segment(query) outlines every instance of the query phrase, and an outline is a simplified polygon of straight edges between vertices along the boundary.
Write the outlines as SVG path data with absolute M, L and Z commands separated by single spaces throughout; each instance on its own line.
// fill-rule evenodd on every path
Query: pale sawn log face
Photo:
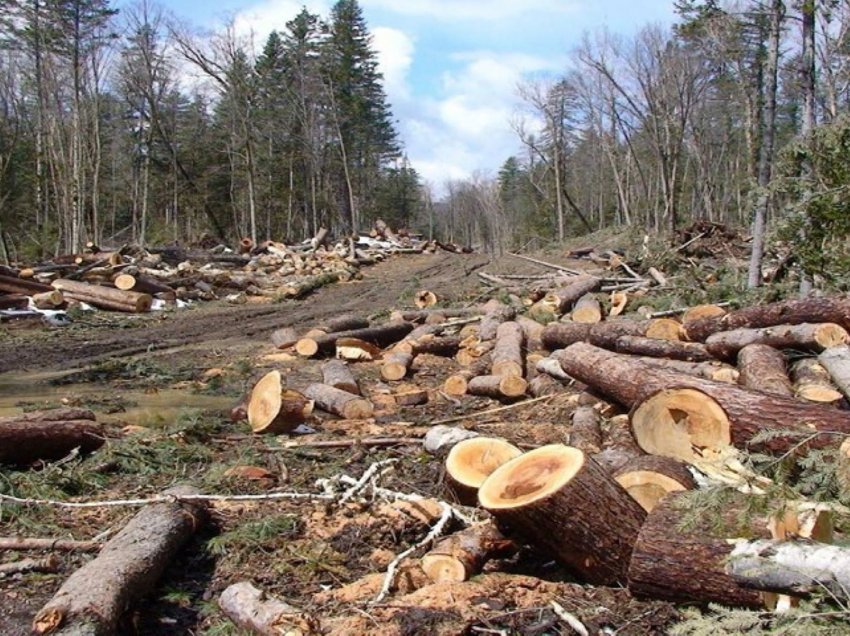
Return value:
M 446 459 L 446 480 L 449 491 L 464 505 L 476 505 L 478 490 L 483 482 L 498 468 L 509 461 L 521 455 L 522 451 L 505 440 L 499 438 L 478 437 L 460 441 L 450 451 Z

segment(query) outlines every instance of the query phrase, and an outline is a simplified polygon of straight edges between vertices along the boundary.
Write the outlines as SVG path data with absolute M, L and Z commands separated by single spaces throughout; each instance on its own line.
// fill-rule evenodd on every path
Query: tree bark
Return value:
M 304 357 L 311 357 L 319 354 L 326 355 L 334 351 L 337 340 L 341 338 L 356 338 L 370 343 L 380 347 L 385 347 L 400 340 L 413 329 L 413 325 L 405 322 L 392 323 L 370 327 L 336 332 L 318 336 L 301 338 L 296 344 L 296 351 Z
M 500 324 L 497 329 L 495 345 L 491 354 L 491 374 L 496 375 L 511 375 L 522 377 L 524 369 L 522 356 L 523 330 L 518 323 L 511 321 Z
M 368 319 L 358 316 L 350 314 L 344 314 L 326 320 L 308 331 L 305 336 L 317 336 L 359 329 L 369 328 L 370 324 Z
M 384 357 L 384 361 L 381 370 L 381 376 L 384 380 L 391 381 L 396 381 L 401 380 L 407 375 L 414 358 L 413 354 L 402 352 L 392 352 Z
M 30 296 L 37 293 L 50 292 L 55 290 L 49 285 L 30 280 L 4 274 L 0 274 L 0 292 L 19 294 Z
M 551 323 L 544 328 L 542 339 L 543 344 L 548 350 L 552 351 L 566 347 L 577 342 L 588 342 L 593 345 L 609 349 L 615 349 L 617 340 L 623 336 L 645 336 L 650 325 L 650 321 L 638 321 L 623 319 L 618 319 L 591 325 L 580 323 Z
M 283 327 L 272 332 L 270 339 L 277 349 L 285 349 L 291 347 L 296 344 L 300 337 L 296 329 L 292 327 Z
M 95 420 L 95 415 L 90 411 L 79 409 L 55 409 L 46 411 L 37 411 L 14 416 L 0 418 L 0 464 L 26 466 L 38 460 L 49 461 L 59 460 L 68 455 L 73 449 L 78 448 L 84 453 L 89 453 L 101 447 L 105 441 L 105 431 Z
M 163 572 L 186 541 L 207 519 L 207 507 L 200 503 L 159 503 L 147 506 L 134 516 L 126 526 L 106 544 L 98 556 L 72 574 L 53 597 L 37 614 L 33 623 L 33 632 L 37 634 L 77 635 L 84 634 L 101 635 L 116 634 L 122 614 L 139 598 L 152 590 Z M 195 487 L 181 486 L 166 491 L 162 494 L 178 496 L 199 494 Z
M 434 583 L 456 583 L 466 581 L 480 573 L 486 563 L 495 558 L 511 557 L 518 549 L 515 543 L 504 536 L 492 522 L 482 522 L 474 525 L 448 536 L 435 544 L 433 548 L 421 558 L 421 566 L 423 570 Z
M 796 397 L 809 401 L 816 402 L 833 403 L 841 399 L 842 395 L 833 385 L 829 372 L 820 364 L 816 358 L 803 358 L 794 363 L 791 368 L 791 374 L 793 382 L 794 393 Z
M 372 417 L 374 409 L 372 403 L 368 400 L 358 396 L 324 384 L 315 383 L 308 386 L 303 393 L 308 398 L 315 401 L 316 406 L 325 411 L 347 419 L 367 419 Z
M 693 362 L 700 362 L 711 361 L 715 359 L 713 355 L 709 353 L 704 344 L 636 336 L 621 336 L 616 341 L 616 352 L 658 358 L 665 358 Z
M 484 396 L 496 399 L 503 399 L 501 398 L 514 399 L 523 396 L 527 389 L 527 383 L 521 376 L 513 375 L 484 375 L 471 378 L 467 383 L 466 390 L 469 394 Z
M 478 358 L 468 366 L 449 376 L 444 382 L 443 389 L 447 394 L 455 396 L 461 396 L 467 394 L 469 381 L 473 378 L 486 374 L 490 367 L 491 360 L 489 353 Z
M 424 336 L 417 339 L 413 342 L 411 351 L 414 355 L 425 354 L 449 357 L 456 355 L 460 348 L 463 341 L 459 336 L 446 336 L 442 337 L 430 336 Z
M 239 627 L 262 636 L 277 636 L 284 634 L 314 633 L 315 621 L 310 620 L 301 612 L 287 603 L 266 595 L 263 591 L 253 586 L 250 582 L 243 581 L 228 586 L 220 595 L 218 603 L 223 613 Z
M 572 423 L 569 434 L 569 445 L 577 448 L 588 455 L 594 455 L 600 452 L 602 447 L 602 433 L 600 423 L 600 415 L 593 407 L 587 406 L 580 406 L 572 413 Z
M 783 301 L 761 305 L 756 305 L 731 312 L 724 315 L 703 318 L 689 322 L 686 326 L 687 335 L 690 340 L 703 342 L 714 333 L 744 328 L 758 329 L 780 325 L 795 325 L 805 323 L 835 323 L 846 329 L 850 328 L 850 295 L 836 295 L 827 297 L 812 297 Z
M 580 323 L 595 324 L 601 322 L 602 318 L 602 312 L 600 303 L 593 294 L 585 294 L 576 301 L 571 313 L 571 319 L 575 322 Z
M 798 348 L 819 351 L 847 343 L 848 335 L 845 329 L 834 323 L 804 323 L 792 325 L 781 325 L 757 329 L 744 328 L 716 333 L 707 338 L 705 344 L 708 351 L 717 358 L 732 359 L 744 347 L 751 344 L 761 344 L 781 349 L 786 348 Z
M 501 305 L 488 310 L 482 318 L 479 327 L 479 338 L 483 341 L 494 340 L 497 336 L 498 327 L 504 322 L 513 320 L 516 315 L 516 311 L 511 307 Z
M 136 313 L 146 312 L 150 310 L 153 298 L 148 294 L 122 290 L 63 279 L 59 279 L 52 282 L 53 288 L 62 291 L 65 297 L 81 301 L 106 309 Z
M 741 349 L 738 353 L 738 366 L 740 373 L 740 384 L 748 389 L 791 397 L 794 393 L 786 369 L 785 357 L 780 351 L 768 345 L 760 344 L 750 344 Z
M 580 276 L 567 285 L 553 291 L 546 295 L 544 302 L 551 305 L 559 315 L 567 312 L 577 300 L 586 295 L 597 291 L 602 285 L 602 279 L 589 276 Z
M 344 360 L 329 360 L 322 364 L 321 369 L 323 376 L 323 383 L 334 388 L 356 395 L 361 395 L 361 392 L 354 376 L 349 366 Z
M 546 550 L 589 582 L 602 585 L 623 584 L 627 581 L 627 569 L 633 546 L 645 516 L 643 509 L 597 464 L 578 449 L 560 445 L 542 447 L 524 454 L 493 472 L 479 489 L 479 503 L 511 533 L 515 534 L 531 545 Z

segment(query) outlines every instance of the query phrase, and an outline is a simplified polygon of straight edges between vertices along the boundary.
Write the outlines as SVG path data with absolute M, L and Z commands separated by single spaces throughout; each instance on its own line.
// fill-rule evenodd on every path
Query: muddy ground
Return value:
M 473 303 L 481 295 L 476 272 L 485 267 L 502 271 L 542 271 L 531 265 L 506 258 L 493 265 L 486 256 L 441 254 L 397 257 L 364 270 L 363 280 L 327 287 L 299 302 L 234 306 L 219 302 L 138 317 L 100 312 L 78 316 L 70 327 L 53 328 L 31 322 L 3 327 L 0 344 L 0 411 L 69 404 L 90 407 L 108 424 L 110 440 L 100 452 L 33 470 L 0 470 L 0 492 L 35 498 L 105 499 L 148 496 L 177 483 L 190 482 L 210 493 L 264 493 L 275 489 L 316 493 L 315 480 L 346 474 L 357 477 L 374 462 L 394 458 L 394 469 L 381 483 L 388 489 L 443 498 L 441 463 L 411 443 L 380 449 L 352 446 L 335 449 L 285 446 L 289 437 L 250 437 L 246 423 L 231 423 L 221 403 L 235 404 L 254 378 L 270 368 L 281 368 L 296 388 L 319 378 L 318 363 L 275 354 L 267 339 L 272 330 L 284 326 L 309 327 L 324 318 L 346 312 L 379 317 L 398 307 L 410 306 L 414 291 L 427 287 L 448 304 Z M 240 634 L 215 605 L 225 586 L 244 579 L 295 605 L 332 633 L 438 634 L 566 634 L 572 631 L 552 610 L 553 599 L 584 622 L 593 633 L 661 634 L 678 613 L 668 604 L 637 602 L 622 590 L 579 586 L 547 557 L 527 550 L 509 561 L 492 563 L 491 573 L 465 586 L 427 586 L 416 591 L 415 574 L 400 576 L 395 596 L 377 605 L 369 604 L 393 555 L 422 539 L 435 519 L 379 501 L 330 509 L 319 503 L 216 503 L 211 522 L 188 543 L 150 598 L 143 599 L 126 617 L 121 633 L 160 634 Z M 380 408 L 373 421 L 345 422 L 321 415 L 309 423 L 317 432 L 295 440 L 337 440 L 366 435 L 417 437 L 435 421 L 458 416 L 457 424 L 528 445 L 565 441 L 563 425 L 575 403 L 567 395 L 497 415 L 465 419 L 461 416 L 499 405 L 484 398 L 446 399 L 433 390 L 431 403 L 421 407 Z M 62 510 L 40 506 L 0 507 L 0 534 L 87 539 L 119 529 L 134 513 L 133 509 Z M 62 569 L 58 574 L 29 574 L 0 578 L 0 635 L 28 635 L 33 614 L 89 555 L 61 553 Z M 163 392 L 185 397 L 185 405 L 154 424 L 129 417 L 137 403 Z M 436 390 L 455 363 L 424 355 L 416 364 L 411 382 Z M 375 396 L 392 390 L 380 381 L 376 363 L 364 363 L 356 368 L 365 393 Z M 239 473 L 242 466 L 260 467 L 262 475 Z M 30 555 L 5 553 L 0 563 Z

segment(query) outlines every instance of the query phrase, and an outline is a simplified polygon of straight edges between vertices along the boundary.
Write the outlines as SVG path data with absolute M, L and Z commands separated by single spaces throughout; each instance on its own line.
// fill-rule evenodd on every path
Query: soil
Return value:
M 210 494 L 254 494 L 277 490 L 317 493 L 316 481 L 345 474 L 357 478 L 376 461 L 395 460 L 391 471 L 381 478 L 382 487 L 431 499 L 443 499 L 442 461 L 424 454 L 419 443 L 402 442 L 391 447 L 311 447 L 310 442 L 366 436 L 417 438 L 440 419 L 457 418 L 456 425 L 502 436 L 524 446 L 566 441 L 564 426 L 577 400 L 566 395 L 487 417 L 465 418 L 468 414 L 500 405 L 486 398 L 449 399 L 437 390 L 456 363 L 434 356 L 419 356 L 408 381 L 430 391 L 426 406 L 400 407 L 378 397 L 399 390 L 380 381 L 379 363 L 357 363 L 357 379 L 379 408 L 371 421 L 344 421 L 317 413 L 308 423 L 315 433 L 290 437 L 251 436 L 245 422 L 231 422 L 221 407 L 191 410 L 153 427 L 121 417 L 131 409 L 116 398 L 129 390 L 138 402 L 146 395 L 165 391 L 230 399 L 234 407 L 255 378 L 272 368 L 281 369 L 296 388 L 319 378 L 318 362 L 275 350 L 267 339 L 272 330 L 289 325 L 304 329 L 341 312 L 385 317 L 390 310 L 411 305 L 415 291 L 428 288 L 447 304 L 467 304 L 479 299 L 477 270 L 542 271 L 530 264 L 505 258 L 493 265 L 486 256 L 441 254 L 396 257 L 363 271 L 363 280 L 325 287 L 303 300 L 266 305 L 231 306 L 221 302 L 137 317 L 101 312 L 77 316 L 73 325 L 53 328 L 30 322 L 10 326 L 0 336 L 0 388 L 17 378 L 47 378 L 55 384 L 59 372 L 70 372 L 59 386 L 44 384 L 45 401 L 21 400 L 20 408 L 44 407 L 50 402 L 88 406 L 107 418 L 108 443 L 93 455 L 26 470 L 0 470 L 0 492 L 35 498 L 98 500 L 149 496 L 179 482 L 191 482 Z M 299 608 L 331 634 L 382 632 L 389 634 L 572 633 L 551 605 L 553 600 L 584 623 L 592 633 L 661 634 L 677 615 L 672 605 L 635 600 L 624 590 L 582 587 L 546 556 L 524 551 L 510 561 L 496 562 L 470 584 L 427 585 L 412 558 L 404 563 L 391 597 L 379 605 L 367 604 L 381 585 L 386 567 L 395 555 L 423 540 L 441 510 L 435 502 L 412 506 L 379 501 L 330 506 L 316 501 L 278 501 L 261 503 L 219 502 L 213 506 L 212 521 L 192 538 L 166 572 L 157 589 L 128 613 L 120 633 L 153 634 L 241 634 L 219 610 L 215 600 L 226 586 L 243 579 Z M 0 507 L 0 535 L 90 539 L 121 528 L 134 513 L 133 508 L 101 508 L 73 511 L 37 506 Z M 74 570 L 92 555 L 60 553 L 61 573 L 0 576 L 0 635 L 29 635 L 32 617 Z M 0 563 L 27 557 L 28 553 L 0 553 Z M 560 262 L 581 268 L 586 262 Z

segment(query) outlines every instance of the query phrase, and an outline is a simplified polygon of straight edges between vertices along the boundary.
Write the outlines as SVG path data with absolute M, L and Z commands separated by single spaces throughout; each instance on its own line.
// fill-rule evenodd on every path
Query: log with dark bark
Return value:
M 381 325 L 355 329 L 302 338 L 297 342 L 295 347 L 297 352 L 304 357 L 311 357 L 317 355 L 327 355 L 335 351 L 336 341 L 341 338 L 356 338 L 380 347 L 386 347 L 404 338 L 413 328 L 412 323 L 402 322 L 392 322 Z
M 625 466 L 634 459 L 644 455 L 633 435 L 628 416 L 624 415 L 618 415 L 611 418 L 608 423 L 604 449 L 599 453 L 593 456 L 594 460 L 608 472 L 613 474 Z
M 544 329 L 544 325 L 526 316 L 517 316 L 515 320 L 522 328 L 524 335 L 525 349 L 530 352 L 535 351 L 539 351 L 543 349 L 542 338 L 542 334 Z
M 814 402 L 835 403 L 843 397 L 833 384 L 829 372 L 814 358 L 804 358 L 795 362 L 791 368 L 791 375 L 793 382 L 794 394 L 799 398 Z
M 630 591 L 637 596 L 674 602 L 719 603 L 724 605 L 757 608 L 765 607 L 760 593 L 740 587 L 725 571 L 725 562 L 733 548 L 726 537 L 712 528 L 715 518 L 706 518 L 698 528 L 684 530 L 680 527 L 683 514 L 677 504 L 679 495 L 671 494 L 664 498 L 648 515 L 635 542 L 628 571 Z
M 280 372 L 275 369 L 262 377 L 255 385 L 251 393 L 247 408 L 247 417 L 253 432 L 277 434 L 290 432 L 305 422 L 306 418 L 312 413 L 313 403 L 301 393 L 285 387 Z
M 496 375 L 510 375 L 522 377 L 524 370 L 522 352 L 523 346 L 523 330 L 519 324 L 512 321 L 500 323 L 497 329 L 495 344 L 491 354 L 491 374 Z
M 319 623 L 287 603 L 267 595 L 247 581 L 243 581 L 228 586 L 220 595 L 218 603 L 223 613 L 234 623 L 241 628 L 262 636 L 273 636 L 315 633 Z
M 572 415 L 572 423 L 569 435 L 569 445 L 576 448 L 588 455 L 594 455 L 600 452 L 602 447 L 602 434 L 599 414 L 592 406 L 578 406 Z
M 747 447 L 758 432 L 773 431 L 778 435 L 753 446 L 775 452 L 784 452 L 814 432 L 850 433 L 850 414 L 824 405 L 800 402 L 792 398 L 753 391 L 726 383 L 714 382 L 649 365 L 628 356 L 609 352 L 585 343 L 577 343 L 554 355 L 568 374 L 632 410 L 632 420 L 636 440 L 645 451 L 690 461 L 694 456 L 694 449 L 720 449 L 732 442 L 739 447 Z M 822 435 L 810 443 L 817 445 L 832 443 L 834 435 Z M 780 431 L 789 431 L 789 435 L 780 435 Z
M 543 345 L 551 351 L 563 348 L 575 343 L 585 341 L 600 347 L 611 349 L 615 349 L 617 340 L 622 336 L 645 336 L 652 321 L 645 320 L 639 321 L 624 319 L 617 319 L 592 325 L 583 323 L 551 323 L 545 327 L 542 336 Z
M 834 323 L 805 323 L 790 325 L 779 325 L 765 328 L 749 329 L 744 328 L 712 334 L 705 341 L 707 350 L 718 359 L 733 359 L 739 350 L 750 344 L 760 344 L 782 349 L 791 348 L 821 351 L 827 348 L 841 345 L 847 342 L 848 334 L 844 328 Z
M 368 328 L 370 324 L 368 319 L 363 317 L 351 314 L 344 314 L 328 319 L 320 323 L 308 331 L 305 336 L 318 336 L 352 330 Z
M 723 315 L 703 318 L 692 321 L 686 327 L 688 338 L 693 341 L 704 341 L 711 335 L 718 332 L 742 328 L 762 328 L 786 324 L 817 323 L 831 322 L 836 323 L 846 329 L 850 328 L 850 295 L 837 295 L 829 297 L 812 297 L 783 301 L 740 309 Z
M 44 411 L 38 411 L 0 418 L 0 464 L 25 466 L 39 460 L 52 461 L 61 459 L 78 447 L 84 454 L 101 448 L 105 441 L 105 431 L 95 420 L 95 415 L 90 411 L 72 408 L 61 408 Z
M 551 305 L 557 313 L 562 314 L 568 312 L 574 303 L 579 299 L 587 294 L 597 291 L 602 285 L 602 279 L 590 276 L 580 276 L 566 285 L 555 290 L 546 295 L 544 301 Z
M 613 472 L 614 479 L 648 512 L 652 511 L 661 499 L 671 492 L 696 489 L 696 484 L 692 475 L 684 463 L 672 458 L 650 455 L 644 455 L 633 458 L 626 464 Z
M 507 398 L 508 399 L 515 399 L 524 395 L 527 389 L 528 384 L 521 376 L 515 375 L 484 375 L 473 377 L 467 382 L 466 391 L 471 394 L 489 397 L 495 399 Z
M 421 568 L 434 583 L 463 582 L 480 573 L 484 565 L 492 559 L 510 557 L 519 549 L 513 541 L 505 537 L 492 522 L 488 521 L 470 526 L 439 541 L 433 547 L 421 560 Z
M 321 369 L 323 377 L 323 383 L 338 389 L 357 395 L 361 394 L 358 384 L 348 364 L 344 360 L 334 359 L 326 361 L 322 364 Z
M 433 336 L 424 336 L 417 339 L 413 342 L 411 351 L 414 355 L 425 354 L 449 357 L 456 355 L 461 346 L 462 340 L 460 336 L 445 336 L 441 337 Z
M 607 585 L 627 582 L 627 564 L 646 512 L 599 466 L 578 449 L 561 445 L 549 445 L 526 453 L 502 466 L 490 475 L 479 490 L 479 502 L 510 534 L 548 552 L 592 583 Z
M 279 349 L 285 349 L 291 347 L 296 344 L 300 337 L 297 331 L 294 327 L 283 327 L 272 332 L 270 337 L 273 344 Z
M 445 463 L 446 475 L 445 479 L 446 487 L 453 500 L 464 505 L 476 506 L 478 502 L 478 490 L 490 474 L 504 464 L 522 454 L 520 450 L 506 441 L 498 438 L 482 437 L 475 437 L 458 442 L 451 448 Z
M 637 336 L 621 336 L 616 341 L 616 351 L 627 354 L 695 362 L 711 361 L 715 359 L 702 343 L 692 343 L 675 340 L 653 338 Z
M 174 289 L 152 278 L 143 276 L 139 274 L 132 274 L 127 272 L 123 272 L 113 277 L 112 282 L 116 288 L 125 291 L 132 291 L 149 294 L 174 293 Z
M 564 391 L 564 386 L 550 375 L 543 373 L 539 373 L 528 382 L 528 391 L 534 398 L 555 395 Z
M 158 247 L 146 247 L 148 253 L 160 255 L 163 262 L 177 266 L 180 262 L 188 261 L 201 264 L 212 263 L 226 263 L 238 265 L 245 265 L 249 264 L 251 260 L 251 256 L 229 253 L 220 253 L 212 251 L 194 250 L 187 250 L 177 246 L 168 246 Z
M 26 310 L 29 306 L 30 296 L 22 294 L 0 294 L 0 309 L 6 310 L 4 309 Z
M 826 370 L 839 390 L 850 400 L 850 346 L 843 345 L 830 348 L 821 353 L 818 357 L 818 361 Z
M 455 396 L 461 396 L 467 394 L 469 381 L 476 377 L 486 374 L 490 367 L 490 354 L 488 353 L 474 360 L 470 365 L 463 368 L 448 377 L 444 382 L 443 389 L 447 394 Z
M 53 288 L 49 285 L 30 280 L 4 274 L 0 274 L 0 292 L 18 294 L 30 296 L 36 293 L 53 291 Z
M 444 328 L 438 324 L 430 324 L 426 323 L 417 326 L 411 331 L 401 340 L 393 346 L 393 351 L 405 352 L 413 354 L 416 344 L 421 341 L 434 337 L 443 332 Z
M 308 386 L 304 391 L 304 395 L 315 402 L 316 406 L 325 411 L 347 419 L 366 419 L 372 417 L 374 408 L 370 401 L 361 397 L 321 383 L 315 383 Z
M 49 292 L 43 292 L 34 294 L 31 296 L 33 304 L 40 309 L 56 309 L 66 305 L 64 294 L 60 291 L 55 289 Z
M 207 521 L 207 508 L 202 503 L 158 503 L 147 506 L 134 516 L 126 526 L 107 543 L 97 557 L 73 573 L 63 584 L 53 597 L 36 615 L 33 624 L 33 632 L 37 634 L 78 635 L 106 635 L 118 632 L 120 620 L 128 608 L 152 590 L 163 572 L 183 545 Z M 188 496 L 198 494 L 197 488 L 182 486 L 167 490 L 163 495 Z
M 112 310 L 139 313 L 149 311 L 152 303 L 152 297 L 148 294 L 122 290 L 65 279 L 59 279 L 52 282 L 53 288 L 62 291 L 65 297 L 85 302 L 94 306 Z
M 396 381 L 401 380 L 407 375 L 414 358 L 412 354 L 401 351 L 397 352 L 392 352 L 386 355 L 381 370 L 381 376 L 384 380 L 391 381 Z
M 794 394 L 790 380 L 787 374 L 785 356 L 778 350 L 768 345 L 760 344 L 750 344 L 741 349 L 738 353 L 738 366 L 740 374 L 739 382 L 744 387 L 758 391 L 780 395 L 790 396 Z

